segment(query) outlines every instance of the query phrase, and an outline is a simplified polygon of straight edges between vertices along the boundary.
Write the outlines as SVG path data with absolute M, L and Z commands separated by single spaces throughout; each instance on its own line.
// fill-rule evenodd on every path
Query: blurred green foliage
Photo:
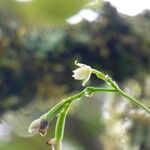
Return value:
M 133 18 L 132 17 L 128 17 L 129 22 L 130 22 L 133 27 L 133 31 L 134 30 L 141 35 L 144 40 L 144 42 L 147 42 L 147 44 L 150 43 L 150 39 L 149 34 L 150 28 L 149 23 L 150 25 L 150 10 L 146 10 L 144 11 L 140 14 L 136 16 Z M 142 29 L 144 30 L 141 30 Z
M 9 11 L 11 11 L 14 15 L 15 16 L 22 20 L 22 22 L 24 22 L 36 25 L 39 24 L 56 24 L 64 22 L 67 18 L 76 13 L 86 4 L 91 0 L 71 0 L 73 1 L 67 0 L 36 0 L 22 1 L 21 3 L 21 0 L 20 1 L 12 0 L 1 0 L 1 4 L 0 6 L 3 7 L 5 6 L 8 10 L 9 7 Z
M 149 29 L 149 11 L 138 16 L 130 17 L 119 14 L 109 3 L 105 3 L 99 14 L 98 19 L 93 22 L 89 22 L 85 20 L 76 25 L 69 25 L 57 27 L 45 27 L 39 25 L 42 24 L 50 24 L 51 22 L 60 22 L 79 10 L 87 1 L 63 1 L 59 0 L 58 5 L 52 0 L 47 2 L 52 4 L 50 5 L 43 1 L 38 0 L 31 3 L 20 3 L 12 1 L 1 0 L 0 3 L 0 115 L 10 110 L 17 110 L 21 108 L 26 108 L 25 105 L 29 104 L 30 107 L 35 106 L 30 111 L 27 109 L 27 116 L 36 117 L 32 113 L 40 114 L 39 110 L 42 112 L 48 109 L 51 101 L 62 98 L 66 94 L 78 90 L 82 87 L 79 82 L 73 80 L 71 76 L 74 68 L 73 63 L 76 59 L 84 63 L 92 66 L 109 74 L 126 89 L 127 81 L 132 82 L 133 90 L 131 93 L 138 93 L 137 97 L 146 99 L 143 101 L 149 106 L 149 81 L 146 77 L 150 70 L 150 52 Z M 118 110 L 118 106 L 122 105 L 120 98 L 113 95 L 96 95 L 92 101 L 80 105 L 78 113 L 75 106 L 74 113 L 68 118 L 67 127 L 68 131 L 66 136 L 76 140 L 78 144 L 83 146 L 83 149 L 89 150 L 93 149 L 98 150 L 101 148 L 108 150 L 113 147 L 115 150 L 121 148 L 119 143 L 126 145 L 128 150 L 138 148 L 142 150 L 147 150 L 150 148 L 148 141 L 150 133 L 149 126 L 149 119 L 143 115 L 137 112 L 130 114 L 130 106 L 128 105 L 123 109 L 123 113 Z M 41 149 L 41 138 L 30 139 L 26 138 L 19 138 L 14 136 L 10 144 L 2 149 L 29 149 L 28 145 L 35 143 L 35 149 Z M 120 132 L 127 119 L 131 120 L 133 124 L 126 132 Z M 111 114 L 110 120 L 104 117 L 99 120 L 99 115 L 103 115 L 104 110 Z M 135 81 L 130 81 L 133 76 L 141 84 L 140 91 Z M 21 23 L 15 11 L 24 16 Z M 23 25 L 24 20 L 26 22 L 38 24 L 34 27 L 28 24 Z M 92 84 L 101 85 L 93 76 Z M 105 103 L 110 106 L 108 110 L 104 108 Z M 120 143 L 123 135 L 125 143 Z M 36 9 L 32 9 L 33 5 L 38 5 Z M 14 4 L 7 5 L 8 2 Z M 127 85 L 130 89 L 132 85 Z M 50 11 L 48 5 L 52 8 Z M 120 128 L 115 129 L 119 125 Z M 17 115 L 14 114 L 18 120 Z M 101 112 L 99 114 L 99 108 Z
M 103 68 L 104 72 L 109 72 L 117 81 L 121 81 L 133 75 L 142 70 L 140 69 L 148 70 L 150 63 L 150 51 L 148 51 L 148 43 L 146 46 L 142 37 L 133 31 L 128 21 L 118 14 L 115 8 L 113 8 L 108 2 L 103 6 L 103 11 L 97 21 L 92 23 L 84 21 L 77 25 L 58 28 L 42 28 L 38 27 L 36 28 L 19 25 L 16 20 L 16 25 L 12 28 L 7 21 L 1 23 L 1 47 L 0 72 L 1 80 L 0 85 L 1 93 L 0 97 L 1 101 L 1 112 L 6 109 L 12 108 L 15 109 L 25 104 L 34 99 L 40 93 L 39 89 L 44 83 L 43 88 L 49 89 L 45 84 L 49 83 L 49 87 L 54 84 L 57 86 L 61 86 L 66 85 L 66 90 L 74 89 L 78 86 L 78 82 L 74 82 L 71 76 L 73 62 L 77 59 L 92 66 L 93 65 L 99 69 Z M 42 94 L 48 98 L 47 89 Z M 4 16 L 0 16 L 1 19 Z

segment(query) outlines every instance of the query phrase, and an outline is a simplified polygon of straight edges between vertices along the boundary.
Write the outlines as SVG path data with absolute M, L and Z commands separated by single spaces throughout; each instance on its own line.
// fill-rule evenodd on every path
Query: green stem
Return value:
M 120 89 L 116 92 L 119 94 L 125 97 L 132 102 L 132 103 L 137 105 L 144 109 L 144 110 L 150 114 L 150 109 L 147 107 L 142 103 L 136 99 L 132 97 L 126 93 L 124 92 Z
M 111 88 L 105 88 L 93 87 L 89 87 L 91 86 L 87 87 L 83 90 L 86 91 L 88 91 L 92 93 L 99 92 L 116 92 L 116 90 Z
M 65 105 L 65 104 L 70 103 L 75 100 L 79 100 L 82 96 L 86 96 L 87 93 L 92 94 L 96 92 L 115 92 L 115 89 L 105 88 L 100 88 L 90 87 L 86 87 L 86 88 L 77 94 L 68 98 L 63 100 L 57 104 L 45 114 L 43 116 L 44 119 L 49 121 L 49 122 L 62 110 Z
M 84 91 L 81 91 L 81 92 L 75 95 L 61 101 L 57 104 L 45 114 L 43 115 L 44 119 L 49 121 L 50 122 L 58 113 L 59 115 L 59 113 L 63 108 L 66 103 L 69 103 L 76 99 L 78 99 L 82 97 L 84 93 Z
M 115 90 L 114 89 L 100 88 L 90 87 L 86 87 L 84 90 L 77 94 L 62 101 L 64 102 L 62 106 L 62 103 L 61 102 L 55 106 L 52 110 L 57 110 L 56 113 L 61 107 L 62 109 L 59 113 L 58 118 L 56 123 L 55 132 L 55 144 L 53 145 L 53 149 L 56 150 L 60 150 L 62 149 L 61 142 L 63 138 L 64 132 L 65 122 L 67 113 L 69 109 L 70 104 L 75 100 L 77 100 L 87 93 L 90 93 L 91 94 L 95 92 L 115 92 Z M 50 111 L 50 115 L 51 113 L 53 111 Z M 59 108 L 58 110 L 58 105 L 59 107 Z
M 61 141 L 57 141 L 56 143 L 56 140 L 54 145 L 52 145 L 52 150 L 62 150 L 62 145 Z
M 67 103 L 59 114 L 58 117 L 56 124 L 55 131 L 55 142 L 53 146 L 52 144 L 53 149 L 56 150 L 62 150 L 62 142 L 61 142 L 63 138 L 65 125 L 66 116 L 69 110 L 70 104 L 71 103 Z
M 103 80 L 111 85 L 115 90 L 115 92 L 116 92 L 120 95 L 126 98 L 131 102 L 134 104 L 135 104 L 140 107 L 144 109 L 144 110 L 150 114 L 150 109 L 139 101 L 126 93 L 119 88 L 119 86 L 115 83 L 116 82 L 112 80 L 109 76 L 105 75 L 102 73 L 94 69 L 92 69 L 92 73 L 96 74 L 96 75 L 98 78 Z
M 59 114 L 58 117 L 56 124 L 55 131 L 55 138 L 56 142 L 62 141 L 64 133 L 65 122 L 67 113 L 68 113 L 70 105 L 70 103 L 67 103 Z

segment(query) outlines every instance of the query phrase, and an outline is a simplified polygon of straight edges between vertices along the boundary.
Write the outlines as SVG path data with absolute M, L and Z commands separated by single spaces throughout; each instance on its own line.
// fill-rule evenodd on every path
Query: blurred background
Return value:
M 44 143 L 50 138 L 53 138 L 54 132 L 55 120 L 51 123 L 48 135 L 44 138 L 39 135 L 33 135 L 28 133 L 28 128 L 31 122 L 46 112 L 53 106 L 62 99 L 78 92 L 82 89 L 81 82 L 75 81 L 72 77 L 72 70 L 75 70 L 74 60 L 87 64 L 112 76 L 121 87 L 123 89 L 131 95 L 141 99 L 144 104 L 150 107 L 150 8 L 150 4 L 149 0 L 130 1 L 112 0 L 107 1 L 91 0 L 26 0 L 0 0 L 0 149 L 7 150 L 47 150 L 51 148 Z M 130 104 L 126 99 L 111 93 L 98 93 L 89 98 L 84 98 L 79 102 L 74 103 L 67 117 L 66 128 L 63 144 L 63 150 L 150 150 L 150 116 L 140 109 Z M 105 87 L 106 85 L 92 76 L 89 85 Z

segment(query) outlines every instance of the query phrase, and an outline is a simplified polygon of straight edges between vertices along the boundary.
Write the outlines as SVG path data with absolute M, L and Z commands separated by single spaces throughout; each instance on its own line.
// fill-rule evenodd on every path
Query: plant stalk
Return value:
M 112 80 L 109 76 L 102 73 L 94 69 L 92 69 L 92 73 L 94 73 L 98 78 L 103 80 L 108 83 L 108 84 L 112 86 L 112 88 L 114 88 L 117 93 L 122 96 L 126 98 L 131 102 L 136 105 L 142 108 L 147 112 L 150 114 L 150 109 L 138 100 L 135 98 L 129 95 L 125 92 L 119 88 L 119 87 L 116 83 L 116 82 Z

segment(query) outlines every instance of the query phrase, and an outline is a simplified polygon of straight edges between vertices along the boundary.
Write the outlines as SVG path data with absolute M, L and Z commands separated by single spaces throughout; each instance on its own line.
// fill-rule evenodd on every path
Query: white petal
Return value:
M 90 66 L 83 64 L 81 64 L 76 61 L 75 60 L 75 64 L 80 67 L 75 70 L 73 70 L 74 75 L 73 73 L 72 77 L 73 77 L 77 80 L 83 80 L 82 86 L 83 85 L 84 87 L 86 83 L 89 79 L 91 75 L 92 71 L 90 70 L 92 70 Z
M 91 73 L 83 80 L 82 85 L 82 86 L 86 86 L 85 85 L 88 81 L 90 79 Z

